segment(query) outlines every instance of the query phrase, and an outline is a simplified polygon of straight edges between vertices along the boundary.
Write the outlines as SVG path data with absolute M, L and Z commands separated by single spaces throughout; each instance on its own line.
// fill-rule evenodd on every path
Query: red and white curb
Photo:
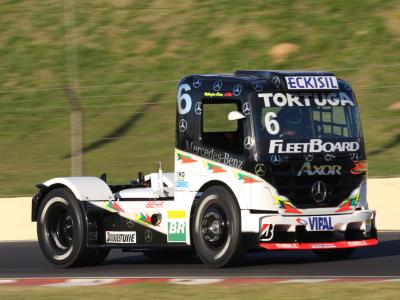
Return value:
M 142 283 L 164 283 L 186 285 L 198 285 L 221 284 L 248 284 L 259 283 L 263 284 L 268 283 L 306 283 L 313 284 L 317 283 L 372 282 L 378 283 L 387 282 L 400 282 L 400 277 L 314 277 L 310 278 L 292 277 L 270 277 L 248 278 L 243 278 L 237 277 L 239 278 L 29 278 L 7 279 L 0 279 L 0 287 L 34 286 L 49 287 L 72 287 L 81 286 L 85 287 L 92 286 L 117 286 L 130 285 Z

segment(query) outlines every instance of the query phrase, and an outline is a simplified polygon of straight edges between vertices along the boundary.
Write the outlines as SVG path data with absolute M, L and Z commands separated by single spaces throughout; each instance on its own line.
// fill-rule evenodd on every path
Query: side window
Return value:
M 205 100 L 203 103 L 203 110 L 202 135 L 202 139 L 204 144 L 211 147 L 215 147 L 230 152 L 240 154 L 243 152 L 242 133 L 242 120 L 228 121 L 228 115 L 230 111 L 240 111 L 238 103 L 232 102 L 225 102 L 221 103 L 209 102 Z

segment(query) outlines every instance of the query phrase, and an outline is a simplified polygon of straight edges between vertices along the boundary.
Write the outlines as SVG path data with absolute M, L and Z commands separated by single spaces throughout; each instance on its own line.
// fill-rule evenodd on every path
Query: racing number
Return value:
M 277 116 L 278 115 L 274 112 L 267 112 L 265 116 L 265 125 L 267 130 L 269 134 L 274 135 L 278 134 L 280 130 L 279 124 L 277 120 L 275 119 Z
M 187 84 L 183 84 L 179 86 L 177 96 L 177 100 L 178 112 L 183 115 L 188 113 L 190 111 L 192 104 L 192 100 L 189 94 L 185 93 L 186 92 L 191 90 L 190 86 Z M 185 104 L 183 108 L 183 99 Z

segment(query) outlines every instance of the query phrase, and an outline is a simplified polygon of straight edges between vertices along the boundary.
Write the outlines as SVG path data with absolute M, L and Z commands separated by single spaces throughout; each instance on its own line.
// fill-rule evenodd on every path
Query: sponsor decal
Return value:
M 259 93 L 258 96 L 259 98 L 263 99 L 265 107 L 278 106 L 278 107 L 287 106 L 328 106 L 345 106 L 347 105 L 354 106 L 353 100 L 344 92 L 332 92 L 330 93 Z
M 267 170 L 265 165 L 261 163 L 258 163 L 255 167 L 255 173 L 256 175 L 261 177 L 265 175 Z
M 234 171 L 234 173 L 237 179 L 241 181 L 243 181 L 244 184 L 247 184 L 259 182 L 261 181 L 257 180 L 254 178 L 248 175 L 243 174 L 239 172 Z
M 296 218 L 296 222 L 301 225 L 306 225 L 309 223 L 304 219 L 300 218 Z
M 302 212 L 295 207 L 290 201 L 289 199 L 283 196 L 275 196 L 274 199 L 274 204 L 278 204 L 281 209 L 285 209 L 284 210 L 285 213 L 302 214 Z
M 336 245 L 335 244 L 323 243 L 311 243 L 311 248 L 314 249 L 325 249 L 336 248 Z
M 339 88 L 337 80 L 335 76 L 286 76 L 285 78 L 288 90 L 330 90 Z
M 342 167 L 339 165 L 327 165 L 315 166 L 310 164 L 312 163 L 308 162 L 305 162 L 297 174 L 297 176 L 300 176 L 304 174 L 307 174 L 308 176 L 319 175 L 325 176 L 330 175 L 341 175 L 341 171 Z
M 181 132 L 185 132 L 187 129 L 187 123 L 185 119 L 181 119 L 179 122 L 179 131 Z
M 132 228 L 133 228 L 135 224 L 133 220 L 128 219 L 126 222 L 127 227 L 131 229 Z
M 183 164 L 188 163 L 192 163 L 197 162 L 196 160 L 192 159 L 192 157 L 188 155 L 184 155 L 180 153 L 177 153 L 177 158 L 179 162 L 180 160 Z
M 220 80 L 218 80 L 214 82 L 213 86 L 213 90 L 216 91 L 220 91 L 222 87 L 222 81 Z
M 184 180 L 185 178 L 185 172 L 177 172 L 176 175 L 177 180 Z
M 284 143 L 284 140 L 271 140 L 269 147 L 269 153 L 286 153 L 290 154 L 305 153 L 309 152 L 313 153 L 324 152 L 328 153 L 331 152 L 339 152 L 356 151 L 360 149 L 360 144 L 357 142 L 324 142 L 320 139 L 312 139 L 308 142 L 302 143 Z
M 202 79 L 198 78 L 195 78 L 193 81 L 193 86 L 194 88 L 198 88 L 200 87 L 202 83 Z
M 192 142 L 186 141 L 186 145 L 185 150 L 188 152 L 190 152 L 200 156 L 217 162 L 225 164 L 235 168 L 241 169 L 243 165 L 243 160 L 240 159 L 234 156 L 229 153 L 224 152 L 220 152 L 212 148 L 210 149 L 203 147 L 197 146 Z
M 195 111 L 196 115 L 201 115 L 202 113 L 202 106 L 201 102 L 196 102 L 195 107 Z
M 278 76 L 274 76 L 272 79 L 272 81 L 276 88 L 278 89 L 280 85 L 280 78 Z
M 242 107 L 242 113 L 246 116 L 247 116 L 251 113 L 250 112 L 249 102 L 245 102 Z
M 177 106 L 178 112 L 179 114 L 184 115 L 188 113 L 191 109 L 192 104 L 192 100 L 189 94 L 185 93 L 191 90 L 191 88 L 189 84 L 182 84 L 178 87 L 177 100 Z
M 163 208 L 163 203 L 165 202 L 161 201 L 148 201 L 146 204 L 146 208 Z
M 209 98 L 218 97 L 232 97 L 234 94 L 230 92 L 223 92 L 225 93 L 217 92 L 204 92 L 204 97 L 211 97 Z
M 330 231 L 334 230 L 334 227 L 332 225 L 332 220 L 330 216 L 317 216 L 313 217 L 308 217 L 307 219 L 308 227 L 307 229 L 311 231 Z
M 319 204 L 325 201 L 327 194 L 327 190 L 326 186 L 324 182 L 317 180 L 313 185 L 311 189 L 311 195 L 314 200 L 317 204 Z
M 271 158 L 270 159 L 273 165 L 277 165 L 281 164 L 281 157 L 278 155 L 271 155 Z
M 263 82 L 261 81 L 255 81 L 257 82 L 253 82 L 253 89 L 257 91 L 258 92 L 262 91 L 263 89 Z
M 334 212 L 339 212 L 352 211 L 355 206 L 356 206 L 359 201 L 360 197 L 360 194 L 356 194 L 358 195 L 349 198 L 344 201 L 340 204 L 338 209 Z
M 118 201 L 109 201 L 105 202 L 105 203 L 103 207 L 108 210 L 112 212 L 120 212 L 125 213 L 125 211 L 121 208 L 117 202 Z
M 114 231 L 107 231 L 105 232 L 106 238 L 105 237 L 106 243 L 118 243 L 135 244 L 136 242 L 136 232 L 134 231 L 120 231 L 122 232 Z
M 296 243 L 275 243 L 276 248 L 285 249 L 298 249 L 299 247 L 300 246 Z
M 274 225 L 272 224 L 262 224 L 261 227 L 260 238 L 258 238 L 262 241 L 271 241 L 273 238 L 274 229 Z
M 139 214 L 135 214 L 135 218 L 134 219 L 138 222 L 143 224 L 152 225 L 153 225 L 151 221 L 151 216 L 147 214 L 141 213 Z
M 151 231 L 150 230 L 146 230 L 144 236 L 145 242 L 147 243 L 151 243 L 153 239 L 153 235 Z
M 167 241 L 170 242 L 185 242 L 186 240 L 186 213 L 183 209 L 178 211 L 167 211 L 168 223 L 167 225 L 168 227 Z
M 367 161 L 365 160 L 361 161 L 358 161 L 354 162 L 354 166 L 353 167 L 350 171 L 351 174 L 356 175 L 363 174 L 367 172 Z
M 239 96 L 241 93 L 242 89 L 242 85 L 240 84 L 236 84 L 233 88 L 233 90 L 232 91 L 234 96 Z
M 222 167 L 208 162 L 204 162 L 206 167 L 208 170 L 212 170 L 212 173 L 222 173 L 227 171 Z
M 181 180 L 177 180 L 176 183 L 176 188 L 184 189 L 185 188 L 189 188 L 189 182 L 187 181 Z
M 253 148 L 254 144 L 254 139 L 252 137 L 248 136 L 249 137 L 246 137 L 244 141 L 244 145 L 245 149 L 249 150 Z

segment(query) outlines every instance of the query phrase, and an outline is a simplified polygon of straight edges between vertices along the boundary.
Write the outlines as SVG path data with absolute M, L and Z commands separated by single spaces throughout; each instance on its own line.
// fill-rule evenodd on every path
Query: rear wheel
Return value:
M 51 262 L 61 267 L 67 267 L 81 265 L 90 265 L 97 264 L 103 261 L 109 253 L 109 249 L 98 249 L 100 250 L 88 249 L 85 245 L 86 242 L 84 212 L 80 204 L 73 194 L 68 189 L 59 188 L 51 191 L 46 195 L 39 208 L 37 224 L 37 231 L 39 244 L 46 258 Z
M 241 242 L 241 227 L 240 210 L 234 198 L 229 191 L 224 188 L 219 186 L 208 188 L 202 195 L 194 212 L 194 220 L 192 226 L 193 243 L 195 247 L 197 254 L 202 261 L 207 264 L 214 267 L 222 267 L 239 263 L 244 255 L 244 248 Z
M 338 260 L 345 259 L 351 256 L 355 250 L 355 248 L 346 248 L 344 249 L 333 249 L 317 250 L 313 250 L 314 254 L 318 256 L 320 258 L 324 260 Z

